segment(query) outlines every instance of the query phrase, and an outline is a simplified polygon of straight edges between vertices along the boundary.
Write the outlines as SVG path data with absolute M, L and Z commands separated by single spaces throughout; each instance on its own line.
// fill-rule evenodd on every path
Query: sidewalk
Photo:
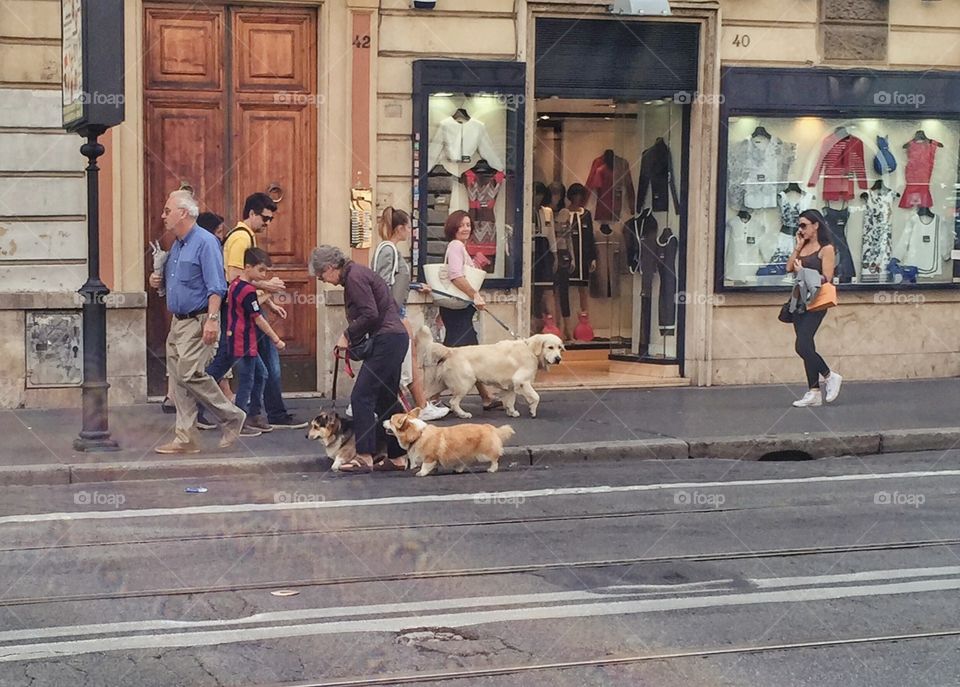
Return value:
M 773 386 L 543 392 L 539 418 L 531 420 L 520 400 L 521 418 L 511 419 L 501 412 L 480 413 L 478 399 L 469 399 L 464 408 L 476 413 L 473 421 L 511 424 L 517 430 L 506 461 L 530 464 L 601 458 L 676 458 L 699 457 L 757 459 L 772 451 L 804 451 L 815 457 L 960 447 L 960 379 L 864 383 L 845 383 L 837 403 L 813 409 L 795 409 L 789 404 L 802 393 L 802 388 Z M 109 422 L 112 435 L 122 448 L 118 453 L 78 454 L 71 445 L 81 426 L 80 409 L 0 411 L 0 484 L 42 484 L 173 477 L 294 472 L 325 469 L 328 463 L 316 461 L 321 447 L 305 438 L 306 430 L 280 430 L 244 441 L 230 451 L 216 449 L 219 431 L 201 432 L 202 454 L 182 457 L 158 456 L 152 448 L 173 438 L 173 416 L 162 413 L 157 403 L 112 409 Z M 289 401 L 288 406 L 305 421 L 329 405 L 324 398 Z

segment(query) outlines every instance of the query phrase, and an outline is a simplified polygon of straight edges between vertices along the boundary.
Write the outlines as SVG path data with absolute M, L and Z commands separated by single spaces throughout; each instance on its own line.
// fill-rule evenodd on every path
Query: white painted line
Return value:
M 559 603 L 612 598 L 608 595 L 585 591 L 560 592 L 461 598 L 369 605 L 306 609 L 258 613 L 239 618 L 194 621 L 158 620 L 115 622 L 111 623 L 39 628 L 0 632 L 0 642 L 7 642 L 56 637 L 105 634 L 116 634 L 157 630 L 191 629 L 212 628 L 275 622 L 311 620 L 322 618 L 349 617 L 457 609 L 515 605 Z
M 367 508 L 415 504 L 475 501 L 479 503 L 497 503 L 504 499 L 529 499 L 545 497 L 595 495 L 689 489 L 726 488 L 845 482 L 955 477 L 960 476 L 960 470 L 945 470 L 871 474 L 856 474 L 775 479 L 703 482 L 689 482 L 616 486 L 576 487 L 517 491 L 435 494 L 291 503 L 257 503 L 226 504 L 172 508 L 159 508 L 101 511 L 61 512 L 0 516 L 0 525 L 8 524 L 59 521 L 99 520 L 223 514 L 360 507 Z
M 495 623 L 628 615 L 678 610 L 762 604 L 806 602 L 886 595 L 899 595 L 960 589 L 960 579 L 930 580 L 852 587 L 824 587 L 678 598 L 654 599 L 544 606 L 442 614 L 363 619 L 281 626 L 115 637 L 0 647 L 0 662 L 25 661 L 109 651 L 126 651 L 163 648 L 204 646 L 334 634 L 399 632 L 414 627 L 430 626 L 461 627 Z

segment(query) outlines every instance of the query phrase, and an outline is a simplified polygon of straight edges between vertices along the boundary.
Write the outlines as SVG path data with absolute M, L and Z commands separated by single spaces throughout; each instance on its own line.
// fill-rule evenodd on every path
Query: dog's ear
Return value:
M 543 337 L 540 335 L 535 335 L 526 340 L 534 355 L 538 358 L 542 356 L 544 344 Z
M 422 409 L 420 407 L 416 407 L 407 413 L 408 417 L 419 418 Z
M 404 415 L 399 416 L 399 422 L 395 422 L 397 429 L 401 430 L 405 428 L 408 423 L 409 419 L 408 415 L 404 414 Z

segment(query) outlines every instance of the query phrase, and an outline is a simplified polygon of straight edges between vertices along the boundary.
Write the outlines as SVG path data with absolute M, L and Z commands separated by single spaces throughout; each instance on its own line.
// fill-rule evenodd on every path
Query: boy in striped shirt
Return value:
M 227 294 L 227 328 L 228 346 L 233 359 L 233 368 L 238 379 L 235 404 L 248 415 L 241 436 L 256 436 L 272 429 L 261 414 L 263 393 L 267 370 L 258 353 L 256 329 L 260 329 L 276 346 L 280 352 L 285 348 L 285 344 L 262 315 L 256 288 L 252 282 L 266 280 L 266 272 L 271 263 L 268 253 L 258 248 L 248 248 L 244 254 L 244 267 L 239 276 L 230 283 Z

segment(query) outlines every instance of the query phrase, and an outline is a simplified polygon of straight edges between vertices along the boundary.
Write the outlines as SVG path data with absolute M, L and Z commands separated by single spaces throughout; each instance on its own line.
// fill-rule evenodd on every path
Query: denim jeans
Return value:
M 263 392 L 263 405 L 267 415 L 267 421 L 271 423 L 283 422 L 288 413 L 282 397 L 280 356 L 274 344 L 266 334 L 258 330 L 257 344 L 260 357 L 265 365 L 266 373 L 266 380 Z
M 216 353 L 213 359 L 206 367 L 205 372 L 214 378 L 218 383 L 230 369 L 233 364 L 234 358 L 228 342 L 226 316 L 225 311 L 222 310 L 220 321 L 220 337 Z
M 245 356 L 233 359 L 235 370 L 239 380 L 235 400 L 236 405 L 250 417 L 260 415 L 262 408 L 262 401 L 267 370 L 259 356 Z

